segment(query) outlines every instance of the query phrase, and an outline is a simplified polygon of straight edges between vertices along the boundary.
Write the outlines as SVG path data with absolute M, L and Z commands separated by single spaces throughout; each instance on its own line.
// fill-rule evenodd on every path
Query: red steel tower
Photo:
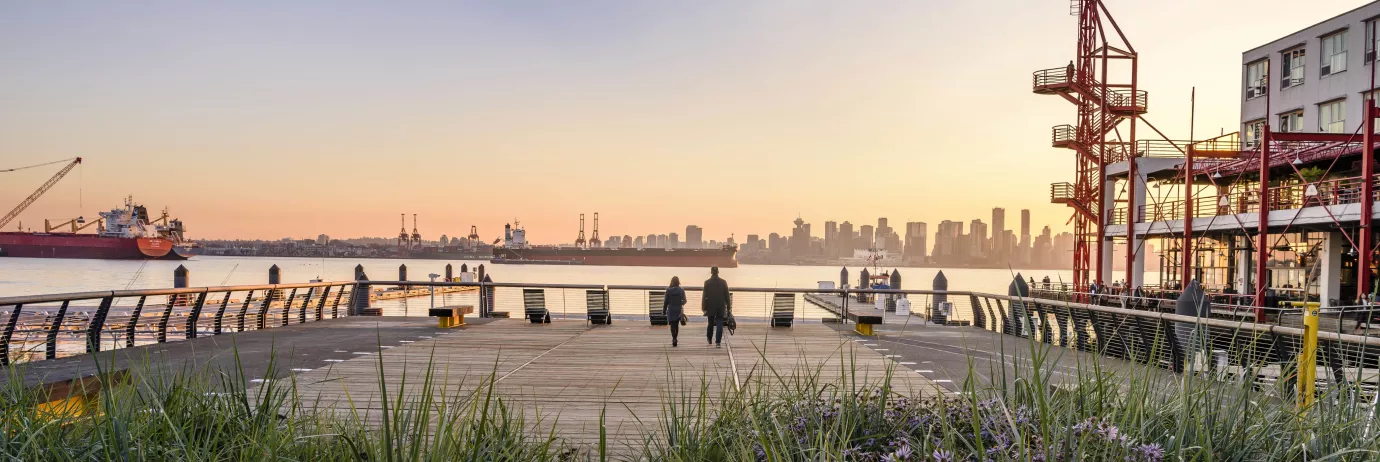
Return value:
M 1135 268 L 1136 254 L 1140 251 L 1133 223 L 1140 221 L 1136 190 L 1139 179 L 1136 161 L 1136 122 L 1147 109 L 1147 93 L 1137 88 L 1137 54 L 1101 0 L 1071 0 L 1070 13 L 1078 17 L 1076 58 L 1066 66 L 1038 71 L 1033 74 L 1033 93 L 1059 95 L 1077 107 L 1077 125 L 1057 125 L 1052 129 L 1052 145 L 1075 151 L 1075 182 L 1054 183 L 1051 188 L 1051 201 L 1072 207 L 1075 238 L 1073 254 L 1074 291 L 1085 292 L 1090 282 L 1102 282 L 1110 273 L 1112 263 L 1107 256 L 1105 226 L 1112 221 L 1111 212 L 1117 202 L 1126 202 L 1128 212 L 1122 222 L 1127 225 L 1126 280 L 1131 286 L 1140 284 Z M 1107 166 L 1127 160 L 1128 179 L 1124 199 L 1118 199 L 1107 187 Z M 1124 133 L 1118 128 L 1128 121 L 1128 130 Z

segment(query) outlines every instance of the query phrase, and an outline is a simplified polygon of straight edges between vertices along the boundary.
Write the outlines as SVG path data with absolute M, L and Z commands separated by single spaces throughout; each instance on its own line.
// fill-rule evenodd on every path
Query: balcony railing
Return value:
M 1055 147 L 1065 147 L 1076 139 L 1076 127 L 1069 124 L 1063 124 L 1052 127 L 1052 145 Z
M 1069 83 L 1071 75 L 1070 68 L 1066 66 L 1062 67 L 1041 70 L 1033 72 L 1033 88 L 1036 93 L 1054 93 L 1053 87 L 1064 86 Z
M 1057 182 L 1051 184 L 1051 203 L 1065 203 L 1074 199 L 1074 185 L 1067 182 Z

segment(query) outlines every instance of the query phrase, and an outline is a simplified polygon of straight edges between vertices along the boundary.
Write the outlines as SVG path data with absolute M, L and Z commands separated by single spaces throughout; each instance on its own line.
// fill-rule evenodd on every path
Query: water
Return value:
M 172 287 L 173 271 L 181 264 L 190 269 L 190 286 L 244 285 L 268 283 L 268 268 L 276 264 L 280 269 L 283 283 L 298 283 L 320 278 L 330 281 L 352 280 L 355 266 L 361 263 L 371 280 L 397 280 L 399 265 L 406 264 L 409 280 L 427 280 L 430 273 L 442 274 L 448 262 L 458 275 L 462 263 L 472 268 L 482 263 L 495 282 L 631 285 L 667 285 L 672 276 L 679 276 L 684 285 L 696 286 L 709 276 L 707 268 L 695 268 L 541 265 L 495 265 L 485 261 L 385 259 L 326 259 L 279 257 L 232 257 L 198 256 L 186 261 L 136 261 L 112 260 L 0 258 L 0 296 L 12 296 L 123 289 L 152 289 Z M 819 281 L 839 281 L 840 266 L 743 265 L 737 268 L 723 268 L 720 275 L 733 287 L 816 288 Z M 957 290 L 1005 294 L 1014 272 L 1040 280 L 1047 274 L 1052 281 L 1071 281 L 1071 270 L 961 269 L 943 269 L 951 290 Z M 930 289 L 938 268 L 898 268 L 905 289 Z M 856 285 L 861 266 L 848 267 L 850 283 Z

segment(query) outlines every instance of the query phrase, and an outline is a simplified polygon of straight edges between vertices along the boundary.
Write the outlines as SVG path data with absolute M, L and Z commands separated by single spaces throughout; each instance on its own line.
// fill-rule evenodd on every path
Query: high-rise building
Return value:
M 826 221 L 824 231 L 824 253 L 826 257 L 835 258 L 838 256 L 838 226 L 836 221 Z
M 790 240 L 791 253 L 792 257 L 802 257 L 810 254 L 810 230 L 809 225 L 805 223 L 803 219 L 798 217 L 793 223 L 795 227 L 792 232 Z
M 873 226 L 869 225 L 862 225 L 860 228 L 860 233 L 863 241 L 859 244 L 862 249 L 872 249 L 876 248 L 875 241 L 875 232 Z
M 987 225 L 979 219 L 973 219 L 970 225 L 970 232 L 971 236 L 970 241 L 972 245 L 970 256 L 980 259 L 987 258 L 992 251 L 989 249 L 985 248 L 984 238 L 987 234 Z M 993 237 L 997 234 L 993 231 Z
M 934 261 L 942 263 L 952 263 L 957 261 L 961 257 L 967 257 L 959 252 L 960 246 L 959 238 L 963 235 L 963 223 L 947 220 L 938 224 L 934 248 L 932 255 Z
M 992 255 L 1000 257 L 997 249 L 1005 249 L 1005 243 L 1001 242 L 1005 235 L 1005 212 L 1004 208 L 997 207 L 992 209 L 991 238 L 990 249 L 994 250 Z
M 638 236 L 634 241 L 634 247 L 638 249 L 646 248 L 645 242 L 643 237 L 642 236 Z
M 760 247 L 762 243 L 758 235 L 754 234 L 748 234 L 747 237 L 747 241 L 744 246 L 743 251 L 748 252 L 758 252 L 762 250 Z
M 634 246 L 634 239 L 629 235 L 624 235 L 622 239 L 622 246 L 627 247 Z M 642 246 L 640 240 L 636 244 L 634 248 L 641 248 Z
M 685 247 L 693 249 L 703 248 L 704 244 L 703 239 L 703 229 L 695 225 L 688 225 L 686 228 L 686 233 L 685 235 L 686 243 Z
M 845 221 L 839 225 L 838 234 L 839 244 L 838 257 L 852 257 L 853 251 L 857 248 L 857 244 L 854 239 L 854 231 L 853 226 L 850 221 Z
M 668 235 L 669 237 L 668 248 L 680 248 L 680 241 L 678 233 L 673 232 Z
M 439 239 L 438 242 L 438 246 L 446 246 L 448 242 L 448 235 L 442 234 Z M 320 236 L 319 235 L 318 239 L 319 241 L 321 236 L 325 236 L 324 234 Z
M 646 239 L 645 244 L 646 248 L 660 248 L 657 244 L 657 234 L 649 234 Z
M 661 234 L 657 236 L 657 248 L 665 249 L 668 248 L 669 242 L 669 238 L 667 234 Z
M 924 263 L 927 256 L 927 225 L 923 222 L 906 222 L 906 229 L 905 242 L 903 254 L 903 261 L 915 263 Z

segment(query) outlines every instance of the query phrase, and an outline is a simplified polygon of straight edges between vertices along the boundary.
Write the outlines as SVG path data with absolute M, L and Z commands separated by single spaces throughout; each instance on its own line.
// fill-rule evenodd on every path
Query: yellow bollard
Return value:
M 1298 360 L 1298 372 L 1297 376 L 1299 397 L 1298 402 L 1299 409 L 1305 409 L 1313 404 L 1315 392 L 1316 370 L 1316 356 L 1317 352 L 1319 323 L 1318 318 L 1319 310 L 1317 306 L 1310 305 L 1303 308 L 1303 324 L 1304 332 L 1301 351 Z

